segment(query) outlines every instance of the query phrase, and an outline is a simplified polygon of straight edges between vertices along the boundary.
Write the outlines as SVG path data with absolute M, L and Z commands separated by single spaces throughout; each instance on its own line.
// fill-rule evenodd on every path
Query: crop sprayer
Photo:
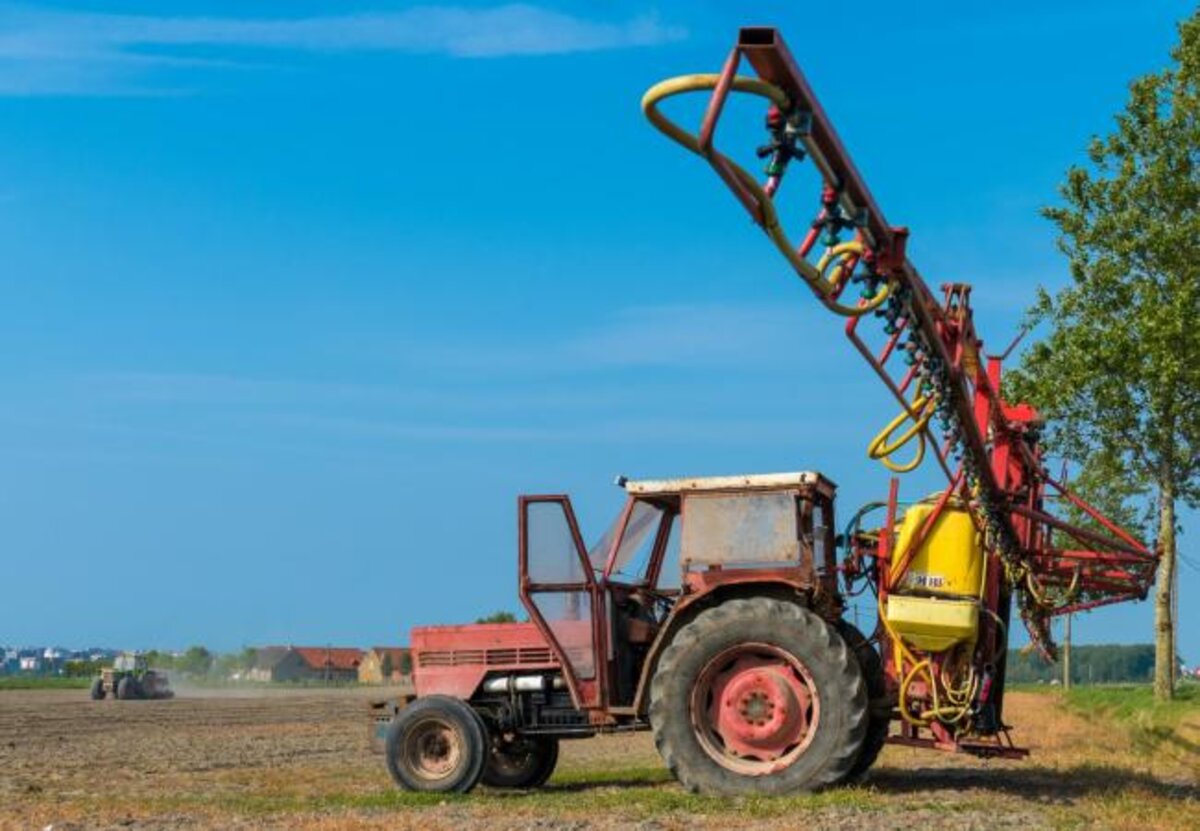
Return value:
M 1001 397 L 1001 356 L 988 355 L 974 328 L 969 284 L 948 283 L 936 297 L 906 255 L 907 229 L 889 225 L 777 31 L 745 27 L 719 73 L 676 77 L 651 87 L 641 102 L 647 118 L 661 132 L 708 163 L 823 306 L 844 320 L 845 335 L 894 397 L 901 410 L 868 445 L 868 455 L 900 475 L 930 460 L 945 474 L 946 488 L 914 503 L 901 503 L 895 476 L 885 498 L 856 512 L 841 536 L 834 532 L 834 483 L 814 472 L 619 481 L 626 503 L 607 533 L 587 548 L 566 495 L 523 496 L 518 503 L 519 591 L 529 622 L 415 628 L 412 635 L 416 697 L 377 706 L 374 732 L 397 784 L 416 790 L 467 791 L 480 782 L 497 787 L 536 787 L 554 771 L 559 740 L 650 728 L 666 764 L 688 789 L 712 793 L 785 793 L 856 781 L 865 775 L 886 742 L 985 756 L 1023 757 L 1002 717 L 1006 659 L 1013 600 L 1036 648 L 1052 657 L 1051 618 L 1145 596 L 1155 576 L 1157 556 L 1048 472 L 1039 443 L 1042 423 L 1033 408 Z M 731 95 L 757 96 L 766 104 L 766 143 L 756 152 L 767 162 L 762 182 L 715 146 L 717 126 Z M 821 184 L 799 243 L 790 238 L 776 208 L 788 170 L 802 164 L 815 168 Z M 662 114 L 662 101 L 688 93 L 708 94 L 707 108 L 695 134 Z M 848 598 L 870 589 L 878 599 L 878 628 L 869 638 L 844 619 Z M 1048 503 L 1069 504 L 1084 525 L 1051 515 Z M 872 511 L 883 511 L 882 526 L 865 524 Z

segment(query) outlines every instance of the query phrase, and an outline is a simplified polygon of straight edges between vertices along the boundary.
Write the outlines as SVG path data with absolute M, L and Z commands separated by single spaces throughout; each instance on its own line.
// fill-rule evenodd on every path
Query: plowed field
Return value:
M 1014 737 L 1035 751 L 1027 762 L 990 762 L 894 747 L 887 747 L 870 783 L 861 787 L 782 799 L 726 800 L 688 795 L 663 770 L 646 733 L 565 743 L 558 772 L 544 790 L 525 794 L 478 790 L 468 797 L 433 797 L 399 793 L 366 743 L 365 690 L 306 691 L 186 695 L 167 701 L 91 702 L 84 691 L 0 692 L 0 826 L 19 828 L 361 828 L 617 828 L 769 827 L 776 828 L 1029 828 L 1075 826 L 1158 828 L 1200 827 L 1200 737 L 1196 722 L 1152 749 L 1136 747 L 1123 729 L 1070 713 L 1053 693 L 1012 693 L 1006 717 L 1018 727 Z

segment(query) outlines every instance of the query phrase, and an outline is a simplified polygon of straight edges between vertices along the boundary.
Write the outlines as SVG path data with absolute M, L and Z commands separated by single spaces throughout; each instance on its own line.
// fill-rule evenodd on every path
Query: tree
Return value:
M 100 673 L 102 666 L 101 662 L 94 661 L 83 659 L 67 660 L 63 666 L 62 674 L 68 677 L 89 677 L 97 675 Z
M 517 618 L 512 612 L 506 611 L 496 611 L 486 616 L 477 619 L 475 623 L 510 623 L 517 622 Z
M 197 676 L 206 675 L 212 667 L 214 659 L 213 655 L 203 646 L 196 645 L 188 648 L 176 661 L 176 668 L 183 672 Z
M 1041 289 L 1032 317 L 1049 325 L 1049 335 L 1030 349 L 1011 378 L 1013 393 L 1037 406 L 1049 422 L 1048 447 L 1081 465 L 1085 495 L 1122 509 L 1138 506 L 1158 516 L 1141 524 L 1143 532 L 1156 525 L 1158 566 L 1155 606 L 1155 693 L 1158 698 L 1172 697 L 1176 655 L 1172 604 L 1177 552 L 1177 502 L 1195 506 L 1200 496 L 1200 107 L 1200 11 L 1179 25 L 1179 40 L 1167 69 L 1133 81 L 1127 104 L 1111 135 L 1090 142 L 1088 167 L 1071 167 L 1060 190 L 1062 204 L 1042 211 L 1059 228 L 1059 249 L 1069 258 L 1071 283 L 1053 296 Z
M 174 668 L 175 662 L 170 653 L 161 651 L 156 649 L 152 649 L 142 653 L 148 667 L 164 670 L 169 670 Z

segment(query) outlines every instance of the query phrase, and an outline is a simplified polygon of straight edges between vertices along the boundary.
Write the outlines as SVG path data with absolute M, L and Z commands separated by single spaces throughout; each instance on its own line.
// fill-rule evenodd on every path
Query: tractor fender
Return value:
M 780 576 L 742 575 L 729 571 L 723 573 L 722 578 L 697 591 L 685 595 L 677 602 L 655 638 L 644 662 L 633 703 L 634 711 L 640 715 L 647 714 L 649 703 L 649 688 L 661 655 L 679 630 L 704 610 L 736 598 L 769 597 L 795 603 L 816 611 L 824 617 L 828 611 L 836 619 L 837 613 L 835 604 L 808 580 Z

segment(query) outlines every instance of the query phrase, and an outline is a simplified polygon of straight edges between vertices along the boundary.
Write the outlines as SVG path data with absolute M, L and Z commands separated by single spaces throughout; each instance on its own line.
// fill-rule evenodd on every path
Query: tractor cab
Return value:
M 148 664 L 144 655 L 136 653 L 130 653 L 126 652 L 119 655 L 114 659 L 113 669 L 119 672 L 145 672 L 148 668 Z
M 565 684 L 579 709 L 606 710 L 613 716 L 636 715 L 645 699 L 644 671 L 675 614 L 704 599 L 770 584 L 780 590 L 819 594 L 834 602 L 837 593 L 833 524 L 834 484 L 815 472 L 654 480 L 616 480 L 626 493 L 625 505 L 606 532 L 591 547 L 586 546 L 569 498 L 564 495 L 522 496 L 519 501 L 519 578 L 522 603 L 561 663 Z

